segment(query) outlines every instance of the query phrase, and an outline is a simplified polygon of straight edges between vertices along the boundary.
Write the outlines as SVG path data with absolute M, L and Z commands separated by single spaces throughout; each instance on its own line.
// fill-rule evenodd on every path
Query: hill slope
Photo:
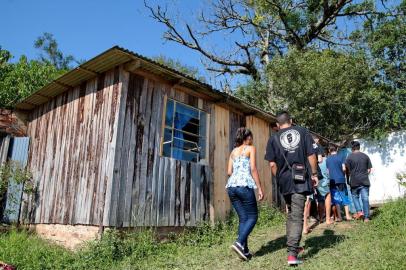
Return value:
M 203 226 L 196 230 L 181 236 L 171 235 L 169 240 L 163 243 L 155 242 L 151 232 L 135 233 L 128 235 L 123 239 L 115 232 L 107 234 L 102 241 L 90 243 L 87 247 L 75 253 L 68 251 L 39 239 L 34 235 L 15 231 L 0 234 L 0 259 L 17 265 L 19 270 L 24 269 L 286 269 L 286 254 L 284 228 L 283 224 L 284 218 L 282 214 L 270 209 L 262 209 L 260 219 L 250 238 L 250 247 L 255 257 L 249 262 L 242 262 L 230 251 L 229 246 L 233 242 L 236 223 L 235 217 L 229 224 L 221 224 L 215 227 Z M 309 269 L 406 269 L 406 200 L 399 200 L 385 205 L 377 211 L 372 221 L 367 224 L 360 222 L 337 223 L 333 226 L 319 225 L 313 231 L 302 239 L 306 250 L 304 255 L 305 263 L 300 268 Z

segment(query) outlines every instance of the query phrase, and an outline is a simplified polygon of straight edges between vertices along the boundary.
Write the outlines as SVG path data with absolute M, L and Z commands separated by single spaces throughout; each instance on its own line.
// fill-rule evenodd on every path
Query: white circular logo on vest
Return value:
M 288 151 L 293 151 L 298 148 L 298 146 L 300 142 L 300 134 L 297 130 L 293 129 L 290 129 L 290 130 L 283 132 L 280 137 L 280 141 L 282 146 Z

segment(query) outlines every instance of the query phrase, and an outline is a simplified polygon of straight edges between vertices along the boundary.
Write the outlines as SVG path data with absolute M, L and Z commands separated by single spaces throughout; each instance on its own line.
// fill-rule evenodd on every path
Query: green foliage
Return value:
M 270 207 L 262 203 L 259 207 L 259 217 L 257 222 L 256 227 L 261 228 L 273 228 L 282 225 L 285 221 L 285 216 L 280 210 L 276 208 Z
M 30 194 L 34 192 L 34 187 L 32 179 L 32 175 L 30 171 L 25 167 L 21 166 L 20 162 L 12 161 L 8 161 L 0 166 L 0 202 L 3 202 L 10 180 L 17 184 L 23 184 L 23 192 Z M 14 198 L 10 193 L 7 199 L 14 201 L 18 198 Z
M 250 245 L 255 257 L 248 263 L 243 263 L 232 254 L 228 247 L 236 237 L 236 216 L 222 225 L 222 229 L 208 226 L 195 228 L 195 233 L 190 231 L 183 235 L 173 235 L 172 239 L 162 242 L 157 242 L 151 230 L 137 232 L 119 233 L 113 230 L 106 233 L 102 240 L 92 242 L 76 252 L 72 252 L 45 241 L 33 234 L 22 231 L 12 230 L 8 233 L 0 233 L 0 260 L 16 265 L 20 270 L 51 269 L 235 269 L 282 269 L 286 268 L 285 229 L 281 224 L 284 220 L 284 215 L 276 210 L 262 206 L 258 223 L 250 237 Z M 302 238 L 302 243 L 305 247 L 305 263 L 301 268 L 306 269 L 399 269 L 399 265 L 405 260 L 406 248 L 406 198 L 385 204 L 374 212 L 370 223 L 355 222 L 338 224 L 328 227 L 321 225 L 315 228 L 312 233 Z M 202 234 L 212 234 L 219 238 L 212 237 L 202 238 Z
M 220 222 L 213 226 L 207 223 L 202 224 L 195 228 L 188 230 L 178 238 L 173 237 L 173 241 L 183 245 L 190 246 L 201 246 L 210 247 L 222 243 L 230 235 L 232 231 L 235 227 L 234 221 L 231 221 L 227 223 Z
M 40 61 L 46 64 L 53 66 L 58 70 L 67 71 L 71 69 L 71 63 L 78 63 L 72 55 L 64 55 L 62 51 L 60 50 L 57 42 L 53 35 L 53 34 L 45 32 L 41 36 L 37 38 L 34 44 L 34 47 L 41 50 L 40 57 Z
M 163 269 L 282 269 L 286 268 L 285 229 L 281 224 L 284 220 L 284 215 L 276 210 L 262 206 L 258 223 L 250 237 L 250 245 L 255 257 L 248 263 L 243 263 L 232 255 L 229 246 L 236 236 L 236 218 L 232 217 L 223 227 L 199 227 L 183 235 L 173 235 L 171 240 L 157 243 L 152 231 L 121 233 L 114 231 L 107 232 L 102 240 L 92 242 L 82 249 L 75 252 L 69 251 L 40 239 L 35 235 L 22 231 L 13 230 L 8 233 L 0 233 L 0 260 L 16 265 L 20 269 Z M 316 227 L 314 231 L 302 239 L 306 251 L 304 269 L 323 269 L 327 268 L 340 269 L 399 269 L 399 265 L 405 260 L 406 248 L 406 199 L 402 199 L 385 204 L 374 212 L 371 222 L 363 224 L 358 222 L 337 224 L 333 227 Z M 202 238 L 202 234 L 212 234 L 221 239 Z
M 376 11 L 375 3 L 371 0 L 351 1 L 347 2 L 310 0 L 301 1 L 289 0 L 282 1 L 278 0 L 250 0 L 246 1 L 248 6 L 252 7 L 255 11 L 257 19 L 256 23 L 267 23 L 271 22 L 272 31 L 271 32 L 271 38 L 276 46 L 287 50 L 293 46 L 298 49 L 311 48 L 320 36 L 318 42 L 322 41 L 334 46 L 340 43 L 339 35 L 342 40 L 344 33 L 339 31 L 337 16 L 348 22 L 353 17 L 359 16 L 356 12 L 363 13 L 372 13 Z M 287 31 L 279 31 L 284 28 Z M 318 27 L 319 31 L 314 32 Z M 355 29 L 359 26 L 354 25 Z
M 66 72 L 70 69 L 72 63 L 77 62 L 71 55 L 65 56 L 60 50 L 57 43 L 52 34 L 45 33 L 35 41 L 35 48 L 41 50 L 39 60 L 28 60 L 26 56 L 22 55 L 17 62 L 11 62 L 12 56 L 10 52 L 0 47 L 0 107 L 5 108 L 12 108 L 18 101 L 27 97 L 37 90 Z
M 72 253 L 61 247 L 48 243 L 40 238 L 25 231 L 21 231 L 14 229 L 10 232 L 6 233 L 0 233 L 0 260 L 5 261 L 6 263 L 15 265 L 20 270 L 28 270 L 39 269 L 43 270 L 60 269 L 73 269 L 69 267 L 74 263 L 74 257 Z
M 320 249 L 318 253 L 311 259 L 311 263 L 305 268 L 310 269 L 332 268 L 335 269 L 403 269 L 403 263 L 406 257 L 406 238 L 404 237 L 406 233 L 406 199 L 401 199 L 385 204 L 382 207 L 375 209 L 370 223 L 360 224 L 355 228 L 340 232 L 347 236 L 338 244 L 331 243 L 332 237 L 323 238 L 327 247 L 330 239 L 330 248 Z M 314 240 L 312 243 L 316 244 Z
M 158 242 L 152 229 L 135 232 L 120 232 L 113 230 L 106 231 L 101 240 L 90 242 L 82 248 L 75 252 L 71 252 L 42 240 L 35 235 L 22 231 L 13 230 L 5 234 L 0 233 L 0 260 L 4 260 L 8 263 L 15 265 L 20 269 L 137 269 L 149 269 L 156 268 L 148 265 L 160 264 L 159 260 L 163 260 L 164 265 L 168 266 L 167 258 L 175 256 L 181 257 L 185 249 L 191 250 L 202 251 L 212 248 L 217 248 L 225 243 L 232 243 L 236 234 L 238 220 L 233 214 L 227 222 L 218 223 L 214 226 L 205 223 L 193 228 L 188 229 L 182 234 L 171 234 L 168 240 L 162 242 Z M 279 227 L 285 218 L 278 210 L 262 205 L 260 209 L 260 214 L 257 228 L 265 228 L 269 229 Z
M 254 99 L 261 99 L 262 103 L 255 102 L 265 109 L 274 112 L 284 109 L 289 110 L 295 118 L 296 122 L 301 124 L 334 140 L 343 141 L 350 139 L 355 135 L 371 137 L 379 137 L 392 128 L 396 127 L 393 121 L 394 117 L 400 108 L 393 106 L 393 96 L 387 86 L 374 82 L 379 72 L 370 66 L 365 55 L 361 53 L 354 54 L 346 53 L 339 53 L 329 50 L 318 52 L 310 50 L 305 52 L 295 50 L 291 50 L 286 56 L 275 58 L 268 67 L 268 81 L 259 83 L 259 87 L 242 87 L 235 94 L 241 97 L 250 96 Z M 267 100 L 265 105 L 262 100 Z
M 394 10 L 394 16 L 372 16 L 364 25 L 364 29 L 354 32 L 351 38 L 357 42 L 370 54 L 371 62 L 379 72 L 378 77 L 379 81 L 386 86 L 391 93 L 392 98 L 391 105 L 397 109 L 392 115 L 393 126 L 399 127 L 399 129 L 403 128 L 406 121 L 406 0 L 401 0 Z
M 182 63 L 178 60 L 162 55 L 152 58 L 158 63 L 176 70 L 180 72 L 181 73 L 188 75 L 194 78 L 203 82 L 205 82 L 205 77 L 201 75 L 200 74 L 199 69 L 194 67 L 186 65 Z
M 374 226 L 376 231 L 384 232 L 392 234 L 397 234 L 404 236 L 406 228 L 406 199 L 401 199 L 399 200 L 393 201 L 383 205 L 382 207 L 377 209 L 376 214 L 375 212 L 376 217 L 374 220 Z M 403 231 L 398 229 L 403 228 Z
M 406 125 L 406 1 L 402 0 L 397 6 L 391 8 L 392 15 L 380 13 L 372 13 L 369 19 L 365 21 L 363 29 L 352 32 L 351 38 L 355 46 L 348 52 L 340 52 L 336 50 L 325 50 L 321 51 L 289 49 L 287 54 L 274 58 L 268 66 L 266 76 L 261 81 L 251 82 L 242 86 L 236 91 L 236 95 L 268 111 L 275 112 L 281 109 L 287 109 L 294 115 L 297 122 L 331 139 L 343 142 L 355 136 L 360 136 L 374 138 L 381 138 L 391 131 L 403 129 Z M 362 1 L 354 5 L 346 6 L 343 12 L 350 14 L 355 14 L 374 10 L 373 1 Z M 304 13 L 292 20 L 292 27 L 300 27 L 300 20 L 306 22 L 311 19 Z M 254 1 L 265 10 L 273 10 L 272 1 Z M 321 7 L 319 1 L 309 1 L 308 8 L 317 13 Z
M 175 243 L 188 246 L 211 247 L 223 243 L 226 238 L 231 240 L 238 228 L 238 218 L 234 210 L 232 211 L 227 221 L 225 222 L 218 222 L 213 226 L 207 223 L 204 223 L 195 228 L 191 228 L 181 235 L 176 237 L 174 241 Z M 259 207 L 259 216 L 256 227 L 269 228 L 281 225 L 284 220 L 284 215 L 277 209 L 261 204 Z
M 249 80 L 246 84 L 242 84 L 238 86 L 234 94 L 238 97 L 254 105 L 267 111 L 274 112 L 274 111 L 270 106 L 270 99 L 269 86 L 266 80 L 262 80 L 258 81 L 253 80 Z
M 32 174 L 27 168 L 22 166 L 18 161 L 8 161 L 0 166 L 0 196 L 7 190 L 8 182 L 12 181 L 17 184 L 24 184 L 24 193 L 31 193 L 35 190 L 32 181 Z M 1 201 L 1 196 L 0 199 Z
M 396 88 L 406 88 L 406 76 L 405 72 L 406 68 L 406 0 L 402 0 L 393 12 L 396 16 L 385 17 L 383 16 L 375 16 L 366 22 L 362 31 L 355 32 L 353 40 L 357 41 L 366 45 L 379 69 L 383 71 L 380 75 L 383 77 L 381 78 Z
M 76 254 L 80 263 L 77 268 L 83 267 L 84 261 L 88 266 L 96 265 L 104 269 L 108 269 L 114 265 L 125 259 L 130 259 L 134 261 L 140 260 L 153 254 L 159 253 L 160 249 L 152 231 L 149 230 L 137 232 L 121 233 L 115 230 L 110 230 L 105 233 L 100 241 L 91 242 Z
M 0 50 L 1 54 L 9 55 L 8 59 L 4 58 L 5 62 L 0 62 L 0 107 L 10 108 L 13 107 L 15 103 L 31 94 L 63 73 L 65 71 L 58 71 L 55 67 L 50 64 L 41 62 L 36 60 L 28 60 L 25 56 L 21 56 L 18 62 L 14 63 L 8 62 L 10 60 L 11 56 L 9 52 L 5 50 Z
M 406 170 L 404 170 L 396 173 L 396 177 L 398 181 L 398 183 L 402 186 L 406 188 Z

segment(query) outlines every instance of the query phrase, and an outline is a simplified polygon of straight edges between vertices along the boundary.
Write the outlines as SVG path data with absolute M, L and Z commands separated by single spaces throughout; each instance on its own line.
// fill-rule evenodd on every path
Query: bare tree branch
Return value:
M 359 17 L 367 21 L 373 16 L 390 14 L 375 11 L 367 5 L 355 3 L 351 0 L 323 0 L 315 6 L 311 2 L 304 0 L 285 1 L 279 0 L 250 1 L 242 0 L 213 0 L 208 12 L 200 12 L 197 20 L 200 24 L 194 28 L 186 22 L 184 31 L 172 20 L 167 11 L 158 4 L 155 8 L 147 4 L 148 0 L 144 0 L 144 5 L 150 12 L 152 18 L 165 25 L 167 29 L 163 36 L 167 40 L 172 41 L 198 52 L 211 63 L 209 70 L 221 74 L 242 74 L 247 75 L 254 79 L 259 79 L 274 55 L 284 55 L 292 45 L 301 51 L 316 41 L 329 46 L 349 46 L 353 43 L 348 41 L 348 37 L 343 39 L 335 35 L 332 26 L 336 25 L 338 17 Z M 203 40 L 219 33 L 228 35 L 232 53 L 221 53 L 203 46 Z
M 258 79 L 259 74 L 251 55 L 249 51 L 250 45 L 248 44 L 244 45 L 239 43 L 236 43 L 240 49 L 241 49 L 245 52 L 246 58 L 244 61 L 219 56 L 203 48 L 200 43 L 189 24 L 186 24 L 188 38 L 182 35 L 175 26 L 167 14 L 167 10 L 158 5 L 155 9 L 147 4 L 147 0 L 144 0 L 145 7 L 149 9 L 152 17 L 159 22 L 165 25 L 168 29 L 165 33 L 164 37 L 168 40 L 176 42 L 182 45 L 199 52 L 205 57 L 210 60 L 220 65 L 225 66 L 234 67 L 238 67 L 238 69 L 233 69 L 232 73 L 239 73 L 249 75 L 254 78 Z M 223 73 L 225 71 L 231 73 L 231 69 L 221 69 Z M 228 11 L 227 14 L 231 14 Z M 227 28 L 227 25 L 223 26 Z M 233 26 L 236 27 L 241 27 L 239 26 Z

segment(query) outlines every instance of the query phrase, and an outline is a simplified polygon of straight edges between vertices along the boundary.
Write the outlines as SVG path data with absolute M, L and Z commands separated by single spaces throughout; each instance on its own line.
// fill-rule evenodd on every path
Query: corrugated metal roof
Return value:
M 16 109 L 26 110 L 30 110 L 46 102 L 56 96 L 76 86 L 85 81 L 118 65 L 126 63 L 134 60 L 138 60 L 142 61 L 142 68 L 150 72 L 164 76 L 168 79 L 183 79 L 185 86 L 191 86 L 191 89 L 197 92 L 203 93 L 219 101 L 226 103 L 243 111 L 249 113 L 257 113 L 261 116 L 269 120 L 275 120 L 274 116 L 266 112 L 235 97 L 220 91 L 214 88 L 210 85 L 202 82 L 192 77 L 166 66 L 146 57 L 117 46 L 115 46 L 63 75 L 34 93 L 16 105 Z
M 118 46 L 115 46 L 66 73 L 37 91 L 17 104 L 16 108 L 22 110 L 31 110 L 64 92 L 94 77 L 99 74 L 107 71 L 119 65 L 136 60 L 141 61 L 141 68 L 153 73 L 163 76 L 169 80 L 182 80 L 183 84 L 192 90 L 209 96 L 219 102 L 224 103 L 236 108 L 242 112 L 255 115 L 268 121 L 275 122 L 276 120 L 274 115 L 242 100 L 234 96 L 218 90 L 206 83 L 200 81 L 194 78 L 146 57 Z M 316 134 L 327 141 L 328 139 Z

